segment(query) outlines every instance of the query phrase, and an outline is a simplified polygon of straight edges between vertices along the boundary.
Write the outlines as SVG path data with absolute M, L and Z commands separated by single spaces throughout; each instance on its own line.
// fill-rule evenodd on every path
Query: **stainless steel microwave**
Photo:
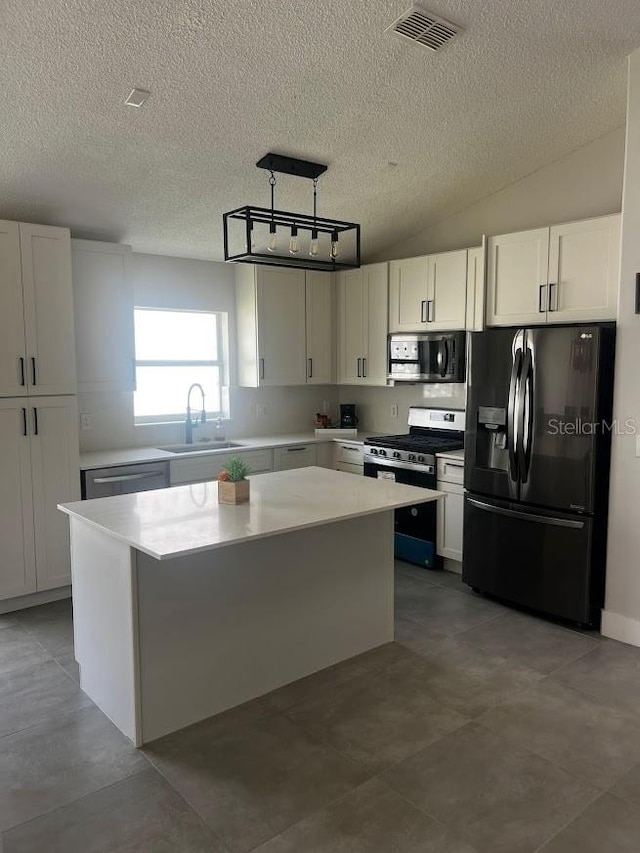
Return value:
M 388 378 L 397 382 L 430 383 L 465 382 L 465 366 L 466 334 L 463 330 L 454 332 L 403 334 L 390 334 L 388 341 Z

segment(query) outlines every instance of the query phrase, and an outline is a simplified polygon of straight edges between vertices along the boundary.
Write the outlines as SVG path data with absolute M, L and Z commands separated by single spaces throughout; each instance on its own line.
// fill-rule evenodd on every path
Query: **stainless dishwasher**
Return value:
M 86 470 L 82 472 L 82 499 L 92 499 L 156 489 L 166 488 L 170 485 L 169 470 L 169 462 L 161 462 L 145 463 Z

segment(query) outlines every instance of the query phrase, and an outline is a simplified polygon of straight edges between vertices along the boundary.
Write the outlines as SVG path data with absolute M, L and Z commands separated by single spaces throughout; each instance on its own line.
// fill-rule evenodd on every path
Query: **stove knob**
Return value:
M 400 460 L 401 456 L 400 452 L 396 451 L 393 453 L 393 457 Z
M 408 453 L 408 461 L 413 462 L 417 461 L 416 460 L 415 454 L 410 453 L 409 455 Z
M 379 454 L 386 457 L 387 455 L 386 450 L 382 449 L 380 449 Z
M 378 455 L 378 450 L 374 448 L 371 448 L 370 453 L 375 456 L 376 455 Z
M 418 458 L 418 462 L 420 463 L 424 463 L 425 461 L 425 459 L 423 455 L 419 455 Z

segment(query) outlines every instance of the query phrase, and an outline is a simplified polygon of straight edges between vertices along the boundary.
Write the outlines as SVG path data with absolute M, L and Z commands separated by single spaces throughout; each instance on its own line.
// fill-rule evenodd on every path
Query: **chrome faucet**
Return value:
M 194 388 L 196 388 L 200 390 L 202 401 L 202 407 L 199 420 L 200 423 L 206 423 L 205 395 L 202 386 L 198 383 L 193 383 L 190 387 L 188 391 L 186 412 L 185 433 L 186 438 L 185 439 L 187 444 L 193 444 L 193 429 L 198 426 L 198 421 L 192 421 L 190 401 L 191 395 Z

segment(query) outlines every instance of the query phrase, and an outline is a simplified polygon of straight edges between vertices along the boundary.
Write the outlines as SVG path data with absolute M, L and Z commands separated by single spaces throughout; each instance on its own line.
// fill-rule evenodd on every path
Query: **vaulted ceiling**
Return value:
M 267 177 L 253 163 L 271 149 L 329 163 L 329 170 L 320 181 L 320 214 L 362 222 L 364 256 L 373 254 L 624 123 L 626 55 L 640 44 L 640 4 L 635 0 L 426 0 L 426 7 L 463 28 L 461 34 L 435 54 L 384 31 L 411 4 L 410 0 L 226 0 L 4 0 L 0 7 L 0 47 L 3 69 L 0 91 L 0 217 L 71 226 L 73 235 L 128 242 L 138 251 L 216 259 L 222 258 L 222 212 L 237 205 L 268 203 Z M 282 177 L 275 201 L 287 210 L 308 210 L 311 201 L 308 181 Z M 148 103 L 138 110 L 123 104 L 133 86 L 152 90 Z

